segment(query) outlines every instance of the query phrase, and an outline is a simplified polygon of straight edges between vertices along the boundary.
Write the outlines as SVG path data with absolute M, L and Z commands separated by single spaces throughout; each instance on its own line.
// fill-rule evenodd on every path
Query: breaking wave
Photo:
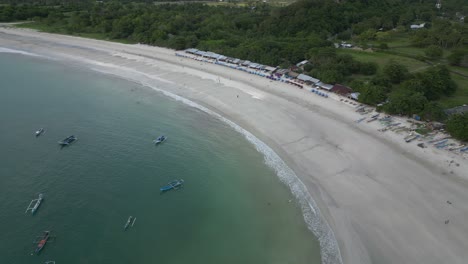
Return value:
M 20 50 L 12 49 L 8 48 L 0 47 L 0 53 L 10 53 L 26 55 L 28 56 L 41 57 L 45 58 L 44 56 L 37 54 L 24 51 Z

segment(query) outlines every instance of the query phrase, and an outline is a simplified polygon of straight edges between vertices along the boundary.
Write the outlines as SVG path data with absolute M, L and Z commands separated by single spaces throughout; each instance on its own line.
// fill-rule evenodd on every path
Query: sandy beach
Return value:
M 465 263 L 468 258 L 468 222 L 464 221 L 468 216 L 468 160 L 460 155 L 430 147 L 418 148 L 415 142 L 405 143 L 401 135 L 390 132 L 383 133 L 378 131 L 379 123 L 355 123 L 361 116 L 352 105 L 341 102 L 336 98 L 325 98 L 314 95 L 309 91 L 229 68 L 176 56 L 173 50 L 142 45 L 130 45 L 10 28 L 0 28 L 0 48 L 15 49 L 86 67 L 140 83 L 150 87 L 186 98 L 230 120 L 250 132 L 274 150 L 295 173 L 304 185 L 320 210 L 316 215 L 319 219 L 305 219 L 321 227 L 313 230 L 323 247 L 322 263 L 374 263 Z

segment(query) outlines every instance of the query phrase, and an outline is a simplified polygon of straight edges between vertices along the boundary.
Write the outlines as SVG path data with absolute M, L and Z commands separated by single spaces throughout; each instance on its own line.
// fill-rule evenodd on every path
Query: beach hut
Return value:
M 343 96 L 347 96 L 348 94 L 352 93 L 352 89 L 349 87 L 339 84 L 335 84 L 330 90 L 330 91 Z
M 348 97 L 349 98 L 353 100 L 356 100 L 357 101 L 359 97 L 360 93 L 359 92 L 356 92 L 349 94 Z
M 307 84 L 315 84 L 319 82 L 319 79 L 314 78 L 310 76 L 303 74 L 299 74 L 297 77 L 297 79 L 306 83 Z
M 329 91 L 333 88 L 333 85 L 328 84 L 321 82 L 319 82 L 315 85 L 322 89 Z
M 186 49 L 185 52 L 191 54 L 196 54 L 197 50 L 198 51 L 200 50 L 193 48 L 188 48 L 190 49 Z
M 288 71 L 286 74 L 287 76 L 293 78 L 297 78 L 300 74 L 293 71 Z

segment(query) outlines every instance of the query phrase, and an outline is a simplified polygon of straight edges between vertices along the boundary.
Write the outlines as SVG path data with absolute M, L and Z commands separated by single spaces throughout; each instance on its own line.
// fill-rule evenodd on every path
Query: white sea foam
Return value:
M 0 47 L 0 53 L 9 53 L 20 54 L 30 56 L 38 57 L 42 57 L 46 58 L 44 56 L 37 54 L 24 51 L 20 50 L 12 49 L 8 48 Z
M 141 72 L 127 67 L 104 63 L 81 58 L 81 61 L 97 66 L 93 70 L 103 73 L 117 76 L 153 89 L 175 100 L 200 110 L 226 123 L 236 131 L 242 134 L 258 151 L 264 155 L 265 163 L 274 170 L 281 181 L 288 186 L 300 205 L 305 221 L 308 227 L 318 239 L 320 244 L 322 264 L 341 264 L 342 262 L 340 251 L 334 234 L 330 227 L 323 217 L 318 207 L 304 184 L 294 172 L 279 156 L 275 151 L 251 133 L 235 123 L 219 114 L 209 109 L 190 100 L 160 88 L 149 82 L 142 81 L 142 77 L 147 78 L 152 81 L 153 80 L 161 81 L 160 77 Z M 164 83 L 174 83 L 170 81 L 164 80 Z M 77 56 L 73 59 L 79 59 Z

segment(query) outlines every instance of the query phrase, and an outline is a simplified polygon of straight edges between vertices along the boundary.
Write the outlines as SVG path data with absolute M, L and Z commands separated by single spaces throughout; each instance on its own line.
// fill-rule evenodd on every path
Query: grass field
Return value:
M 426 63 L 409 57 L 402 56 L 381 52 L 371 52 L 348 49 L 339 49 L 337 53 L 344 54 L 350 54 L 357 60 L 363 62 L 376 62 L 379 66 L 379 71 L 381 71 L 385 64 L 390 60 L 394 60 L 401 64 L 406 66 L 412 74 L 413 73 L 424 70 L 432 66 Z M 458 88 L 453 96 L 443 98 L 438 101 L 443 108 L 449 108 L 466 104 L 468 104 L 468 68 L 449 66 L 447 67 L 451 70 L 459 73 L 463 75 L 452 73 L 451 76 L 456 83 Z M 371 79 L 372 76 L 353 75 L 352 78 L 354 79 L 367 80 Z M 413 47 L 408 50 L 409 52 L 413 49 L 417 50 L 418 49 Z
M 452 74 L 452 79 L 456 82 L 458 86 L 457 90 L 453 96 L 449 97 L 442 98 L 439 102 L 443 108 L 449 108 L 462 105 L 464 104 L 468 104 L 468 79 L 467 77 L 463 77 L 455 74 Z
M 379 65 L 379 69 L 381 70 L 385 64 L 389 62 L 390 60 L 394 60 L 401 64 L 405 65 L 409 70 L 411 72 L 415 72 L 423 70 L 430 66 L 425 63 L 415 59 L 382 52 L 374 52 L 362 51 L 350 49 L 339 49 L 337 53 L 345 54 L 349 54 L 353 56 L 357 60 L 363 62 L 374 62 Z

